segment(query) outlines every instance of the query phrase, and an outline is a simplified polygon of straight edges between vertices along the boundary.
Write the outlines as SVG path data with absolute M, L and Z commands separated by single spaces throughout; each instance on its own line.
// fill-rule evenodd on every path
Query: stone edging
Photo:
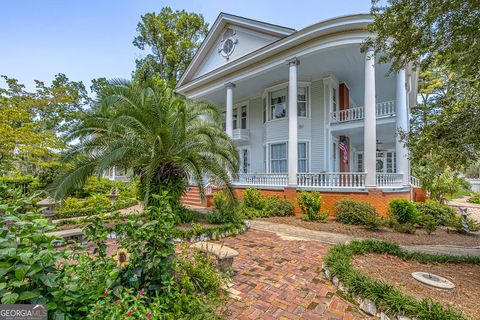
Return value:
M 331 281 L 336 288 L 344 293 L 349 296 L 353 296 L 353 302 L 364 312 L 369 315 L 374 316 L 383 320 L 412 320 L 412 318 L 405 316 L 387 316 L 383 311 L 378 312 L 377 308 L 376 303 L 366 298 L 359 296 L 360 295 L 355 296 L 351 293 L 349 291 L 343 284 L 336 276 L 332 277 L 330 272 L 325 262 L 322 262 L 322 269 L 327 279 Z
M 192 238 L 186 241 L 193 242 L 200 242 L 213 240 L 214 241 L 223 238 L 231 236 L 235 236 L 241 234 L 242 234 L 247 231 L 250 227 L 250 222 L 248 221 L 244 221 L 244 226 L 234 231 L 231 230 L 222 232 L 223 233 L 215 232 L 210 236 L 206 234 L 190 237 Z M 173 242 L 177 243 L 185 241 L 185 239 L 179 238 L 175 238 Z

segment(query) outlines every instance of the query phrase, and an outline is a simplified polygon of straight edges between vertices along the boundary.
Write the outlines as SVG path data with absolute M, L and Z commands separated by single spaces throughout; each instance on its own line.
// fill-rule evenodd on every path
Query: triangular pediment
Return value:
M 185 73 L 179 81 L 178 86 L 183 85 L 191 81 L 242 57 L 270 44 L 295 32 L 295 30 L 254 20 L 223 13 L 221 13 L 213 25 L 201 46 L 195 55 Z

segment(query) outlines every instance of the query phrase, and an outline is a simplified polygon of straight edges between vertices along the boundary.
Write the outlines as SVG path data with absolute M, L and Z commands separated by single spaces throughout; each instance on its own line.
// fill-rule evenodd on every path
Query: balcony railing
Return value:
M 234 179 L 234 184 L 249 185 L 256 186 L 254 185 L 263 186 L 286 186 L 288 181 L 288 174 L 264 173 L 240 173 L 236 179 Z
M 377 173 L 376 176 L 376 181 L 377 187 L 385 187 L 400 186 L 404 185 L 403 178 L 403 174 L 399 173 Z
M 331 112 L 330 116 L 332 123 L 342 123 L 351 121 L 360 120 L 364 119 L 365 115 L 363 106 L 357 107 Z M 395 101 L 388 101 L 384 102 L 376 103 L 376 117 L 378 118 L 391 116 L 395 115 Z
M 420 180 L 414 176 L 410 176 L 410 185 L 414 187 L 420 188 L 421 186 Z
M 365 173 L 341 172 L 332 172 L 330 173 L 301 173 L 297 174 L 297 182 L 298 186 L 315 187 L 338 188 L 361 188 L 365 187 Z
M 234 129 L 232 133 L 232 139 L 235 141 L 241 141 L 245 142 L 249 141 L 250 131 L 247 129 Z

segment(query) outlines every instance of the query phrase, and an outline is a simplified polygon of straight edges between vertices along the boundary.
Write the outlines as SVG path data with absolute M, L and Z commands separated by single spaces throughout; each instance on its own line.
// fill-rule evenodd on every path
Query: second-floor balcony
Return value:
M 360 107 L 355 107 L 347 109 L 331 112 L 330 115 L 331 123 L 342 123 L 359 120 L 363 120 L 365 116 L 364 107 L 362 106 Z M 391 101 L 381 102 L 376 104 L 376 117 L 378 118 L 387 117 L 391 117 L 395 116 L 395 101 Z
M 237 142 L 248 142 L 249 140 L 250 133 L 249 129 L 233 129 L 232 134 L 232 139 Z

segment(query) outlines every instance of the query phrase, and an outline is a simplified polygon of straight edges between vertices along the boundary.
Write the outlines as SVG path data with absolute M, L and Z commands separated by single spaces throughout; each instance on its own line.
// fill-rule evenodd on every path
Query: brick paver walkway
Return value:
M 359 311 L 356 307 L 339 296 L 336 289 L 329 281 L 325 279 L 321 270 L 322 257 L 328 251 L 329 245 L 314 241 L 286 240 L 271 232 L 249 230 L 245 234 L 235 237 L 222 239 L 222 243 L 238 251 L 239 255 L 235 260 L 233 266 L 236 273 L 233 278 L 233 290 L 236 294 L 236 298 L 230 298 L 227 307 L 226 313 L 229 319 L 364 319 L 368 317 Z

